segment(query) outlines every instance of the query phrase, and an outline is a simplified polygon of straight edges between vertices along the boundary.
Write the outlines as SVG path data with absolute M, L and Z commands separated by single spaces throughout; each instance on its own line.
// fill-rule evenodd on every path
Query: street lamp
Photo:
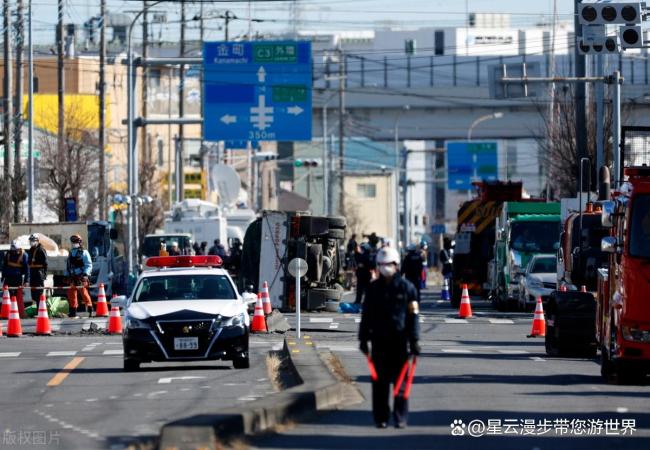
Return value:
M 501 112 L 496 112 L 494 113 L 485 115 L 478 118 L 473 122 L 472 123 L 469 128 L 467 134 L 467 141 L 471 141 L 472 132 L 474 127 L 475 127 L 479 124 L 485 121 L 502 118 L 505 115 Z
M 327 142 L 327 131 L 328 127 L 327 122 L 327 108 L 330 101 L 337 96 L 336 92 L 330 95 L 325 101 L 322 106 L 322 125 L 323 133 L 322 131 L 323 143 L 322 151 L 323 167 L 323 208 L 326 215 L 330 215 L 332 213 L 330 204 L 331 194 L 330 190 L 331 186 L 329 182 L 329 172 L 331 168 L 330 153 Z
M 127 152 L 127 163 L 128 195 L 131 197 L 137 195 L 139 181 L 138 176 L 138 158 L 133 129 L 135 109 L 134 98 L 134 88 L 132 42 L 132 34 L 133 28 L 137 20 L 146 12 L 153 7 L 163 2 L 165 0 L 159 0 L 149 4 L 136 14 L 129 26 L 127 37 L 127 143 L 128 147 Z M 136 202 L 130 202 L 127 217 L 127 265 L 130 274 L 134 271 L 134 254 L 137 258 L 138 241 L 137 206 Z
M 399 236 L 399 219 L 400 215 L 399 206 L 399 187 L 400 183 L 399 152 L 399 122 L 404 112 L 410 110 L 410 105 L 402 105 L 402 108 L 395 118 L 394 127 L 394 140 L 395 162 L 394 176 L 395 182 L 394 202 L 395 206 L 394 222 L 395 240 L 395 247 L 398 248 Z M 407 206 L 405 202 L 404 208 L 405 244 L 406 246 L 407 234 L 406 236 L 407 224 L 406 212 Z M 404 189 L 406 189 L 406 181 L 404 184 Z M 404 178 L 406 178 L 406 173 L 404 173 Z

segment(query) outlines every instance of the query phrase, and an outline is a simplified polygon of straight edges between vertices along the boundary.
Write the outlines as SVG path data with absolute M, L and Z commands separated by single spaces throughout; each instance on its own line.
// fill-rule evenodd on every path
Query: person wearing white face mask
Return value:
M 366 356 L 370 353 L 377 372 L 377 379 L 372 381 L 373 413 L 374 420 L 377 428 L 387 428 L 390 412 L 389 398 L 390 384 L 395 383 L 410 354 L 415 356 L 419 354 L 419 309 L 416 289 L 411 282 L 401 276 L 398 269 L 400 259 L 398 251 L 391 247 L 384 247 L 378 251 L 376 259 L 377 267 L 380 275 L 378 279 L 372 282 L 366 291 L 359 331 L 360 349 Z M 408 408 L 407 401 L 396 396 L 393 411 L 394 424 L 398 429 L 406 426 Z M 372 348 L 367 345 L 369 340 Z
M 34 233 L 29 238 L 30 247 L 28 251 L 29 283 L 31 290 L 31 297 L 34 304 L 38 304 L 40 297 L 43 292 L 44 283 L 47 277 L 48 259 L 45 248 L 41 245 L 38 234 Z
M 88 317 L 92 317 L 92 301 L 88 292 L 89 280 L 92 270 L 92 260 L 88 251 L 83 248 L 82 238 L 78 235 L 73 235 L 70 239 L 72 246 L 66 265 L 65 276 L 69 277 L 70 285 L 67 296 L 69 305 L 69 311 L 68 316 L 71 318 L 77 318 L 77 310 L 78 306 L 77 295 L 79 289 L 86 310 L 88 313 Z

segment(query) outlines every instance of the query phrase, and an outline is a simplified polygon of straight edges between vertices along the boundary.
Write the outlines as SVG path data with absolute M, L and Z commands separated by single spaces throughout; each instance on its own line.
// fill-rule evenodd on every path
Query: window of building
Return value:
M 444 31 L 435 31 L 434 36 L 434 45 L 435 55 L 444 55 Z
M 419 224 L 419 217 L 418 215 L 414 215 L 414 225 L 418 226 Z
M 428 215 L 423 215 L 422 218 L 422 224 L 423 226 L 427 226 L 428 224 Z
M 357 196 L 363 198 L 376 198 L 376 184 L 363 184 L 359 183 L 358 185 L 357 183 Z
M 37 77 L 33 77 L 33 91 L 34 93 L 38 93 L 39 91 L 39 78 Z

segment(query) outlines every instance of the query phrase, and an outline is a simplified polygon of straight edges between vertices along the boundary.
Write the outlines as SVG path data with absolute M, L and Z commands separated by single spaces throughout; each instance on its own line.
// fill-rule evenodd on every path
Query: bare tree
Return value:
M 60 150 L 57 144 L 57 136 L 48 133 L 39 139 L 39 145 L 42 155 L 40 165 L 45 196 L 45 204 L 47 208 L 56 213 L 60 221 L 65 220 L 65 199 L 70 196 L 78 200 L 78 210 L 85 212 L 81 215 L 81 219 L 92 218 L 96 209 L 97 201 L 96 197 L 98 152 L 94 135 L 94 125 L 95 115 L 72 102 L 66 110 L 65 115 L 64 145 Z
M 142 196 L 151 196 L 152 202 L 142 204 L 139 208 L 139 241 L 143 243 L 144 235 L 153 233 L 162 226 L 164 218 L 163 204 L 164 200 L 161 196 L 163 192 L 160 188 L 165 181 L 165 177 L 157 172 L 157 168 L 153 157 L 153 153 L 150 136 L 147 134 L 147 141 L 144 146 L 143 156 L 140 162 L 139 173 L 139 191 Z
M 546 105 L 538 104 L 538 110 L 543 119 L 543 137 L 539 139 L 542 163 L 546 166 L 548 182 L 552 193 L 551 198 L 575 197 L 577 193 L 577 181 L 579 177 L 579 164 L 577 152 L 575 126 L 575 105 L 573 88 L 565 85 L 558 88 L 555 93 L 553 116 L 553 121 L 549 115 L 549 109 Z M 596 155 L 596 113 L 595 103 L 587 104 L 587 146 L 588 156 L 591 160 L 591 179 L 593 183 L 596 179 L 597 167 L 595 167 Z M 605 105 L 604 120 L 604 145 L 605 163 L 611 160 L 611 137 L 612 117 L 610 105 Z

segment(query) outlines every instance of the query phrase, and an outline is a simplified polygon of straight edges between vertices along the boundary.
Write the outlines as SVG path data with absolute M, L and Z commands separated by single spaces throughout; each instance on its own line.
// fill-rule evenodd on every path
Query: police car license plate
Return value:
M 198 350 L 199 348 L 198 337 L 186 337 L 182 338 L 174 338 L 174 350 Z

